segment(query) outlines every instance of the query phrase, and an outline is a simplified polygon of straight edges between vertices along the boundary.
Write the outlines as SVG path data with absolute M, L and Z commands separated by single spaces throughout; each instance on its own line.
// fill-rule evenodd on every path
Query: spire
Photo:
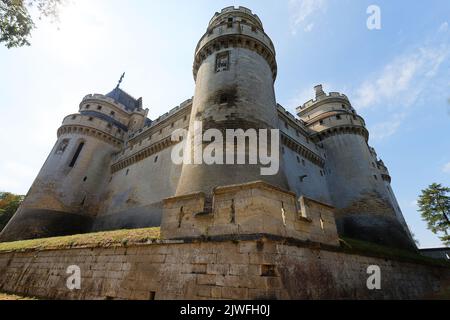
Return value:
M 125 75 L 125 71 L 120 78 L 120 79 L 116 87 L 116 88 L 120 88 L 119 87 L 122 82 Z

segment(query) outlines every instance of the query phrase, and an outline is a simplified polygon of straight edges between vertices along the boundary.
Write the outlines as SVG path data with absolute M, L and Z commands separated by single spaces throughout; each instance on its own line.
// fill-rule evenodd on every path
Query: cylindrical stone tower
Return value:
M 99 205 L 101 193 L 108 182 L 110 175 L 110 163 L 111 155 L 122 149 L 124 136 L 130 127 L 136 128 L 143 125 L 148 110 L 142 110 L 140 100 L 135 101 L 120 89 L 117 88 L 107 95 L 87 95 L 80 104 L 80 112 L 66 117 L 58 131 L 58 139 L 32 186 L 19 209 L 0 235 L 0 241 L 9 241 L 57 236 L 88 232 Z
M 191 137 L 194 133 L 194 121 L 202 123 L 203 132 L 208 129 L 220 129 L 223 133 L 225 129 L 275 129 L 277 125 L 277 114 L 274 88 L 273 84 L 276 78 L 277 68 L 275 57 L 275 50 L 271 40 L 265 33 L 260 19 L 248 9 L 243 7 L 236 8 L 230 6 L 215 14 L 209 24 L 207 31 L 197 45 L 193 70 L 196 86 L 191 116 L 190 131 Z M 200 191 L 210 193 L 214 187 L 221 185 L 231 185 L 260 180 L 285 188 L 287 186 L 283 172 L 279 171 L 275 176 L 262 176 L 260 171 L 261 165 L 228 165 L 184 164 L 177 191 L 177 195 L 181 195 Z M 194 144 L 193 138 L 188 143 Z
M 316 88 L 316 99 L 306 103 L 298 109 L 298 115 L 315 134 L 313 138 L 316 143 L 323 145 L 327 156 L 326 163 L 327 179 L 333 204 L 337 209 L 336 215 L 338 228 L 341 235 L 391 246 L 406 248 L 414 248 L 409 232 L 400 210 L 390 187 L 390 177 L 384 164 L 378 160 L 374 149 L 368 146 L 369 133 L 366 128 L 364 119 L 358 115 L 346 96 L 339 93 L 333 92 L 327 95 L 319 84 Z

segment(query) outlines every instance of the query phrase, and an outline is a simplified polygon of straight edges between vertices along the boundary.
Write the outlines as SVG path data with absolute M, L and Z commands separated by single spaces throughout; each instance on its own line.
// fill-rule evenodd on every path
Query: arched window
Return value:
M 83 148 L 85 143 L 83 142 L 81 142 L 78 147 L 73 157 L 71 163 L 70 161 L 69 167 L 73 168 L 74 167 L 77 160 Z

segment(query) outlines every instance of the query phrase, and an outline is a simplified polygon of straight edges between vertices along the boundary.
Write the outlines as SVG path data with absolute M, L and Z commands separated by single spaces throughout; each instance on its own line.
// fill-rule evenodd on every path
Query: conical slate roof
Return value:
M 123 105 L 127 110 L 132 111 L 136 110 L 141 108 L 141 104 L 140 99 L 136 99 L 118 87 L 117 86 L 114 90 L 107 94 L 105 95 L 108 97 L 113 99 L 117 102 Z

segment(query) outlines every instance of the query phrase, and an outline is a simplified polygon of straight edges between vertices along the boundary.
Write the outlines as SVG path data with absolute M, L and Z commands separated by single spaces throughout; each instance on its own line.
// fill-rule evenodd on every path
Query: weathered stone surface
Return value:
M 137 299 L 141 300 L 156 299 L 405 299 L 430 298 L 450 288 L 450 268 L 345 253 L 338 250 L 318 249 L 265 239 L 234 242 L 204 242 L 177 244 L 153 244 L 130 247 L 125 250 L 98 248 L 89 251 L 72 249 L 44 251 L 0 253 L 0 291 L 53 299 Z M 367 269 L 371 264 L 381 267 L 382 289 L 373 291 L 367 289 L 366 283 L 368 277 Z M 67 267 L 77 264 L 81 270 L 81 290 L 70 290 L 66 287 Z M 87 253 L 95 255 L 96 259 L 84 260 Z

